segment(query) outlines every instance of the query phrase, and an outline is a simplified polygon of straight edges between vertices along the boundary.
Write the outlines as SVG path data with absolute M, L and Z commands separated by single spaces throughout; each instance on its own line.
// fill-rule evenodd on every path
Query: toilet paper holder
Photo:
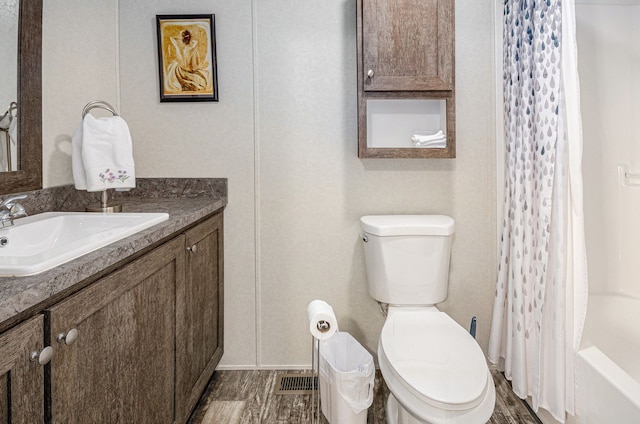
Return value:
M 320 422 L 320 359 L 320 341 L 332 337 L 335 332 L 338 331 L 338 323 L 332 308 L 329 304 L 321 300 L 314 300 L 307 306 L 307 312 L 310 323 L 311 342 L 312 375 L 315 375 L 315 379 L 316 385 L 315 390 L 312 390 L 311 409 L 311 416 L 313 424 Z
M 329 322 L 322 320 L 321 320 L 317 322 L 317 328 L 321 333 L 325 333 L 329 331 L 331 328 L 331 326 Z

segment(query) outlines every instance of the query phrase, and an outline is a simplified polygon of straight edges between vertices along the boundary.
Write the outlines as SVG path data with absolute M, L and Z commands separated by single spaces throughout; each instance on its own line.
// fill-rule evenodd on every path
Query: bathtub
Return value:
M 640 423 L 640 299 L 616 294 L 593 294 L 589 296 L 588 312 L 583 335 L 583 346 L 577 354 L 577 400 L 578 412 L 575 423 L 583 424 L 617 423 L 622 424 Z

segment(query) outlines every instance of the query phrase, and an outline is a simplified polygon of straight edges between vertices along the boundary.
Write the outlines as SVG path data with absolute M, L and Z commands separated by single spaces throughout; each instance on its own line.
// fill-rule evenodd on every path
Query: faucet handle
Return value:
M 28 215 L 24 207 L 19 203 L 14 203 L 9 210 L 12 217 L 12 218 L 16 218 L 28 216 Z
M 9 209 L 14 205 L 17 200 L 19 200 L 27 198 L 27 195 L 18 195 L 14 196 L 11 196 L 5 199 L 0 203 L 0 207 L 6 207 Z

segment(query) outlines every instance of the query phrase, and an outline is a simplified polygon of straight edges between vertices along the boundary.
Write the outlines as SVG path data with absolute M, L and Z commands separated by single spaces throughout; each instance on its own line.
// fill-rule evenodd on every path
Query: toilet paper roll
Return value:
M 337 319 L 331 306 L 323 300 L 313 300 L 307 307 L 310 330 L 311 335 L 319 340 L 325 340 L 333 336 L 333 335 L 338 329 Z

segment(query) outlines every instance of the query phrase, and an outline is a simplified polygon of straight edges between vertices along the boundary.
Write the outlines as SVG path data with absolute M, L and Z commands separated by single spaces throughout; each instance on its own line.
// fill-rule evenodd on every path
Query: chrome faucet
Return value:
M 0 203 L 0 228 L 14 225 L 14 219 L 17 218 L 27 216 L 25 208 L 19 203 L 17 203 L 17 200 L 25 199 L 27 197 L 26 195 L 10 196 Z

